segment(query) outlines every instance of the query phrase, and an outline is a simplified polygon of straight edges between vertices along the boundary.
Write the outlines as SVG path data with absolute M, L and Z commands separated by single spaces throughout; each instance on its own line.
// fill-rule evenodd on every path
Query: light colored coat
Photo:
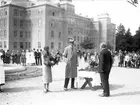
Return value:
M 70 45 L 66 47 L 64 51 L 64 54 L 63 54 L 66 58 L 67 59 L 66 62 L 65 74 L 65 78 L 73 78 L 77 77 L 77 68 L 78 60 L 77 53 L 75 47 L 73 47 L 73 52 L 72 49 L 71 45 Z
M 42 54 L 42 70 L 43 74 L 42 72 L 43 76 L 43 82 L 44 84 L 49 83 L 53 82 L 52 81 L 52 74 L 51 67 L 44 64 L 44 62 L 49 62 L 50 57 L 48 56 L 44 57 L 45 53 L 44 51 Z
M 2 59 L 0 57 L 0 85 L 6 84 L 5 83 L 5 75 L 3 63 Z M 1 57 L 1 53 L 0 55 Z

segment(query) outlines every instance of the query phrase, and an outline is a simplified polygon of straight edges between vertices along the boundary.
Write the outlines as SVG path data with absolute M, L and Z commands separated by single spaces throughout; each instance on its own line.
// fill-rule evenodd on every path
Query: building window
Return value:
M 23 27 L 23 20 L 20 20 L 20 27 Z
M 25 47 L 27 50 L 28 46 L 28 43 L 26 41 L 25 43 Z
M 29 17 L 31 14 L 31 10 L 27 10 L 29 11 L 27 13 Z
M 61 32 L 59 32 L 59 36 L 58 36 L 60 40 L 61 36 Z
M 7 36 L 7 32 L 8 31 L 4 30 L 4 38 L 8 37 Z
M 21 17 L 24 16 L 24 11 L 20 11 L 20 15 Z
M 4 27 L 7 26 L 7 19 L 6 18 L 4 19 L 3 20 Z
M 38 42 L 38 48 L 41 48 L 41 42 Z
M 28 20 L 25 20 L 25 23 L 28 28 Z
M 18 23 L 17 19 L 15 19 L 13 20 L 14 26 L 15 28 L 17 25 L 17 21 Z
M 40 18 L 38 21 L 38 25 L 40 28 L 42 24 L 42 20 Z
M 28 48 L 31 48 L 31 44 L 32 43 L 28 42 Z
M 0 48 L 2 48 L 2 42 L 0 42 Z
M 4 36 L 3 35 L 2 30 L 0 30 L 0 37 Z
M 77 46 L 77 49 L 79 49 L 79 43 Z
M 7 9 L 4 10 L 4 15 L 7 15 Z
M 23 35 L 23 31 L 20 31 L 20 36 L 22 39 Z
M 29 26 L 33 26 L 32 25 L 31 22 L 32 24 L 31 20 L 28 20 L 28 21 Z
M 53 27 L 53 23 L 51 23 L 51 29 Z
M 52 16 L 55 16 L 55 12 L 52 12 Z
M 61 43 L 59 41 L 58 48 L 59 49 L 61 49 Z
M 81 41 L 82 43 L 83 39 L 81 36 Z
M 14 42 L 14 47 L 16 50 L 17 46 L 17 42 Z
M 31 38 L 31 32 L 29 30 L 28 36 L 29 34 L 29 38 Z
M 18 10 L 16 9 L 14 9 L 14 16 L 18 16 Z
M 41 9 L 39 9 L 38 12 L 38 14 L 42 14 L 43 10 Z
M 77 40 L 79 43 L 79 36 L 77 36 Z
M 55 48 L 54 47 L 54 42 L 51 42 L 51 49 Z
M 70 34 L 71 33 L 69 29 L 68 30 L 68 34 Z
M 84 37 L 84 40 L 86 40 L 86 37 Z
M 7 48 L 7 43 L 8 42 L 4 41 L 4 48 Z
M 51 38 L 54 38 L 54 31 L 51 31 Z
M 76 41 L 76 36 L 74 36 L 74 40 Z
M 23 43 L 24 42 L 20 42 L 20 48 L 23 49 L 24 48 Z
M 28 32 L 25 32 L 25 36 L 27 39 L 28 36 Z

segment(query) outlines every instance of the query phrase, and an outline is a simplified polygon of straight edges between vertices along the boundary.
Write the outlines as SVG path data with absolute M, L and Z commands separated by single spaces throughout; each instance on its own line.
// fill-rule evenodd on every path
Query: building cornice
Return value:
M 12 6 L 20 8 L 22 8 L 27 9 L 25 7 L 13 4 L 8 4 L 0 6 L 0 8 L 3 8 L 8 6 Z

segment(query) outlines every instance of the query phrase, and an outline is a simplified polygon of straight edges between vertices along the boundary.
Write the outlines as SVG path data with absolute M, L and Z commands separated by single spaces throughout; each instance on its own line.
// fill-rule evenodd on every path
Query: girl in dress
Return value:
M 47 46 L 43 48 L 45 49 L 44 50 L 42 55 L 42 59 L 43 61 L 42 65 L 43 69 L 42 67 L 43 71 L 42 69 L 43 73 L 43 76 L 44 90 L 45 93 L 49 92 L 49 83 L 53 82 L 52 81 L 52 74 L 51 67 L 54 63 L 54 62 L 50 60 L 51 56 L 50 52 L 49 51 L 49 47 Z

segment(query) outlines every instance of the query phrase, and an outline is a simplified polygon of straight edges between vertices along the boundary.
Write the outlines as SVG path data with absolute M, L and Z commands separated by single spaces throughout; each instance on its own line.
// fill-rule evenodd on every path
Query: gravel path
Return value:
M 11 81 L 7 82 L 5 86 L 4 87 L 4 92 L 0 94 L 0 105 L 64 105 L 92 105 L 140 105 L 140 82 L 139 84 L 140 76 L 140 69 L 129 69 L 125 68 L 113 67 L 111 72 L 110 79 L 110 83 L 111 97 L 107 97 L 107 98 L 98 96 L 102 91 L 101 87 L 98 85 L 95 86 L 96 91 L 95 89 L 94 91 L 87 88 L 83 90 L 80 89 L 76 90 L 63 91 L 63 77 L 64 72 L 62 69 L 56 70 L 53 71 L 54 82 L 50 84 L 50 89 L 52 92 L 45 94 L 43 92 L 43 85 L 41 79 L 41 77 L 30 78 L 19 80 Z M 84 81 L 82 80 L 81 79 L 79 85 L 81 86 L 82 85 Z

